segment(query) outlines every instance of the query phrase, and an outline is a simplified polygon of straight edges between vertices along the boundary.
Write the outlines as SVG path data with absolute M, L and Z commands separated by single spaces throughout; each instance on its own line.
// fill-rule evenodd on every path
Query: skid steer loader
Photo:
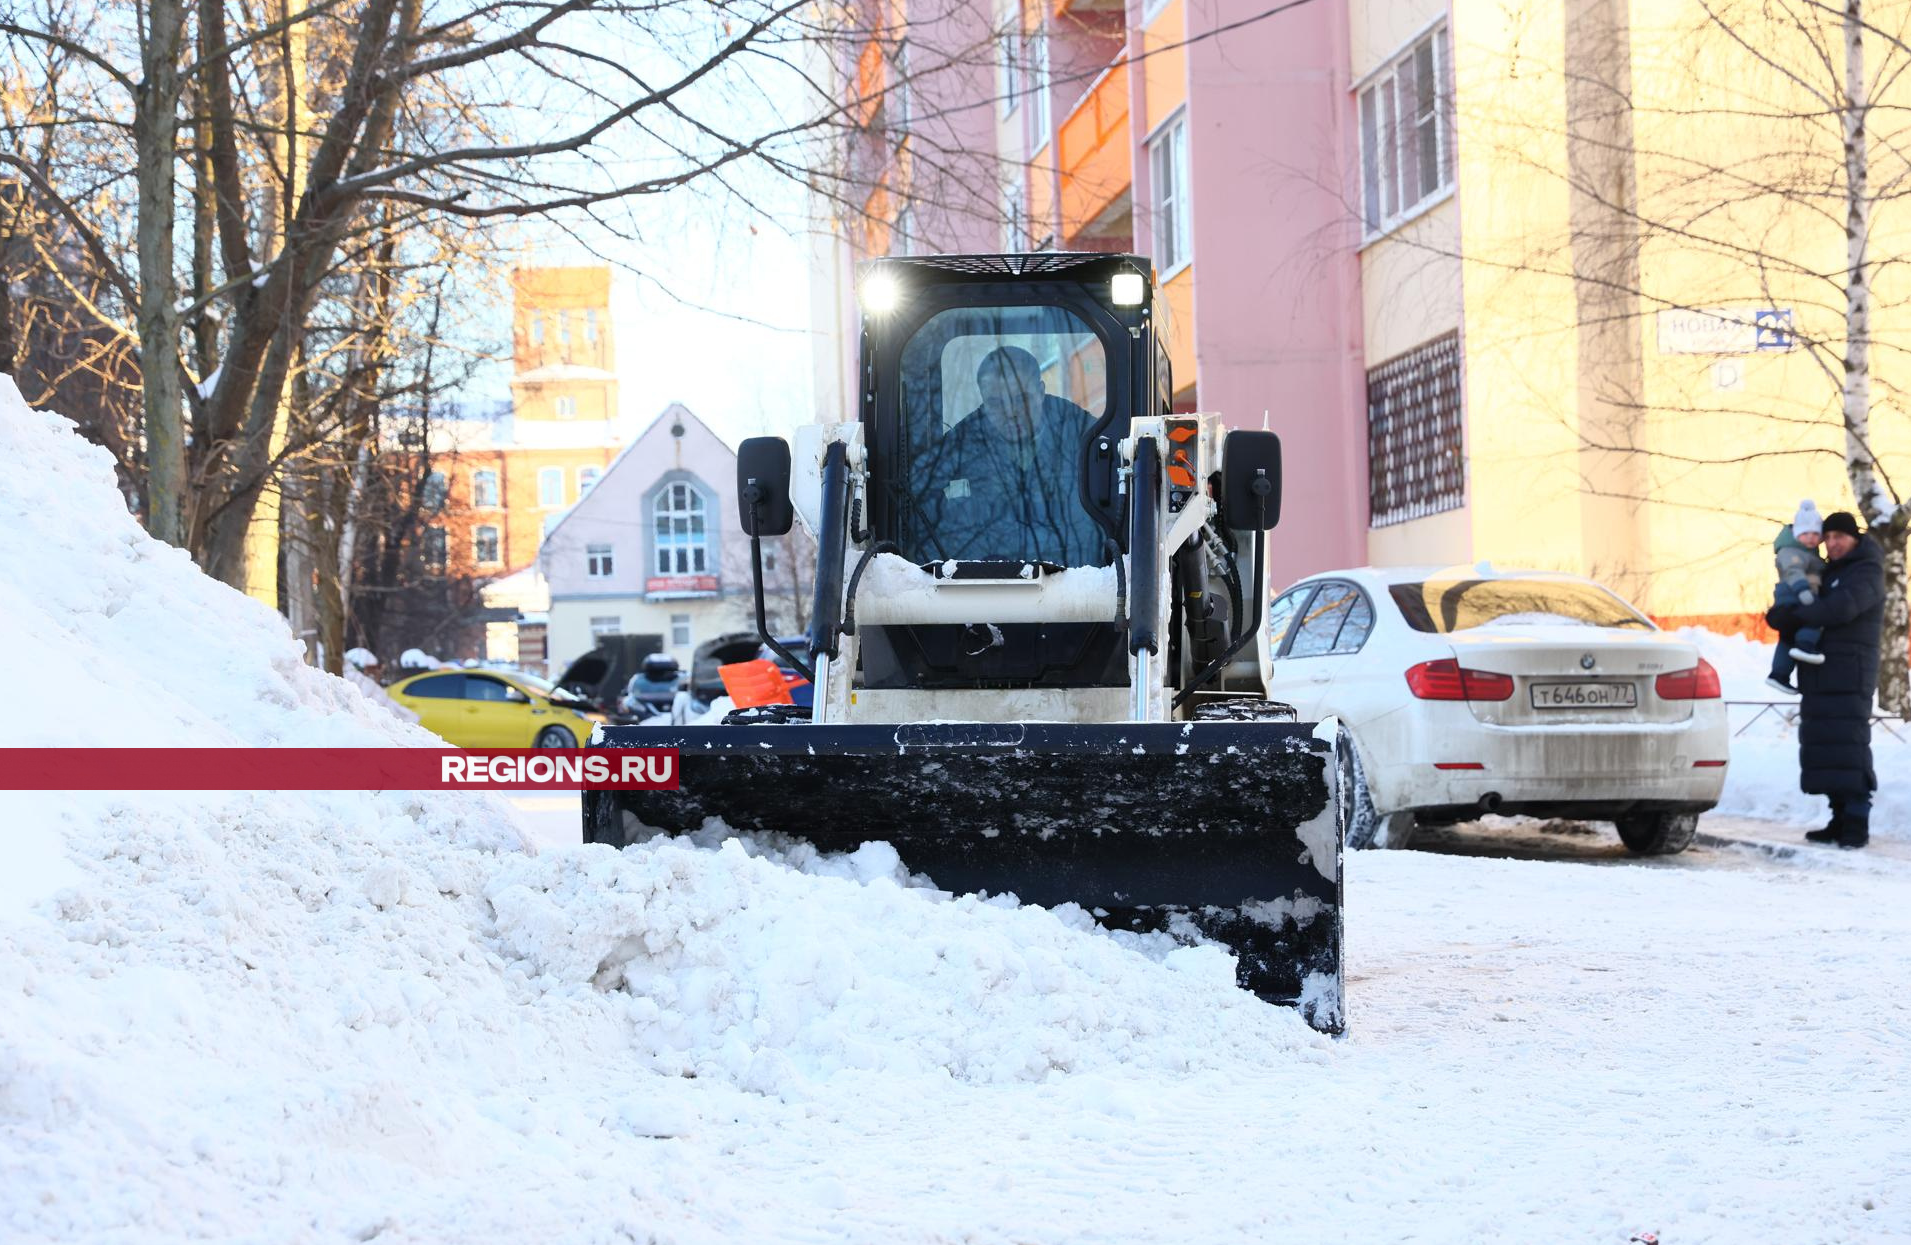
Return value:
M 1280 516 L 1280 445 L 1273 432 L 1226 429 L 1216 416 L 1171 414 L 1169 363 L 1158 337 L 1149 261 L 1124 254 L 893 257 L 862 266 L 858 421 L 801 428 L 794 440 L 752 438 L 738 453 L 739 520 L 751 543 L 757 626 L 767 645 L 814 684 L 813 705 L 743 708 L 712 725 L 602 728 L 592 746 L 678 748 L 679 790 L 586 792 L 585 840 L 622 846 L 659 832 L 693 832 L 715 817 L 734 829 L 787 832 L 834 851 L 881 839 L 945 891 L 1011 893 L 1031 904 L 1079 903 L 1107 925 L 1223 942 L 1236 952 L 1240 985 L 1334 1033 L 1343 1027 L 1341 952 L 1342 753 L 1333 736 L 1267 699 L 1266 535 Z M 779 643 L 766 621 L 760 538 L 788 532 L 798 511 L 819 543 L 806 652 Z

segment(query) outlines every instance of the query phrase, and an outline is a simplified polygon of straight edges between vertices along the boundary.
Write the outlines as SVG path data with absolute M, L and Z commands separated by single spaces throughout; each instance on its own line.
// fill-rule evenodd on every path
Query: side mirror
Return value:
M 1274 528 L 1279 522 L 1282 491 L 1281 447 L 1278 435 L 1270 431 L 1232 430 L 1227 435 L 1223 446 L 1222 519 L 1228 528 L 1239 531 Z
M 766 436 L 746 439 L 739 448 L 737 459 L 738 505 L 743 532 L 750 536 L 781 536 L 791 531 L 794 515 L 790 492 L 791 455 L 788 443 L 783 438 Z

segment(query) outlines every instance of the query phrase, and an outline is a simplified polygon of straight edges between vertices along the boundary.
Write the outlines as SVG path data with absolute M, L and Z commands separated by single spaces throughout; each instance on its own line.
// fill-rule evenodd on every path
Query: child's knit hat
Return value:
M 1799 536 L 1806 533 L 1819 533 L 1823 531 L 1822 520 L 1814 501 L 1807 499 L 1801 502 L 1792 522 L 1793 536 Z

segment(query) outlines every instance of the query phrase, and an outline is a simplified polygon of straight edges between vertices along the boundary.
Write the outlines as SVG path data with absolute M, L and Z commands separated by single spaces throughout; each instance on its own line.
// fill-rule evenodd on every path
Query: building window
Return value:
M 1001 116 L 1005 118 L 1013 115 L 1018 105 L 1023 81 L 1022 65 L 1023 47 L 1022 14 L 1019 3 L 1010 16 L 999 42 L 1001 56 L 998 68 L 998 88 Z
M 1371 369 L 1367 375 L 1371 525 L 1381 527 L 1460 507 L 1464 502 L 1465 477 L 1462 436 L 1459 333 L 1451 332 Z
M 592 616 L 589 621 L 590 633 L 594 643 L 609 637 L 622 634 L 622 616 Z
M 545 339 L 545 329 L 542 314 L 537 314 L 530 317 L 530 337 L 533 345 L 541 345 Z
M 559 525 L 567 512 L 561 511 L 543 515 L 541 527 L 541 535 L 546 538 Z
M 664 487 L 656 497 L 653 509 L 656 549 L 656 575 L 663 576 L 705 574 L 708 570 L 706 511 L 704 498 L 693 486 L 685 482 L 675 482 Z
M 1164 279 L 1190 261 L 1190 251 L 1186 113 L 1168 123 L 1149 146 L 1150 171 L 1153 214 L 1153 241 L 1155 266 Z
M 433 573 L 442 573 L 446 567 L 447 555 L 446 531 L 444 527 L 435 525 L 426 528 L 423 533 L 422 548 L 422 556 L 426 568 Z
M 584 340 L 588 343 L 593 343 L 597 341 L 598 329 L 597 311 L 593 308 L 584 310 L 584 326 L 583 330 Z
M 500 536 L 498 527 L 487 525 L 482 525 L 475 528 L 473 533 L 474 559 L 478 565 L 497 565 L 500 561 Z
M 499 505 L 499 475 L 494 469 L 480 469 L 472 473 L 472 491 L 473 505 L 479 507 L 495 507 Z
M 1030 84 L 1031 108 L 1031 151 L 1040 151 L 1050 141 L 1050 72 L 1049 43 L 1046 29 L 1042 26 L 1028 36 L 1028 46 L 1032 80 Z
M 1415 43 L 1401 57 L 1383 67 L 1358 93 L 1358 114 L 1361 148 L 1364 226 L 1369 238 L 1381 234 L 1411 215 L 1453 185 L 1452 124 L 1448 29 L 1443 25 Z
M 689 646 L 692 642 L 691 617 L 688 613 L 673 613 L 671 617 L 672 645 L 680 647 Z
M 1004 250 L 1011 253 L 1019 253 L 1025 247 L 1028 234 L 1024 190 L 1020 182 L 1005 185 L 1003 192 Z
M 588 544 L 586 548 L 588 577 L 595 579 L 605 579 L 612 575 L 614 563 L 614 550 L 611 544 Z
M 559 345 L 566 346 L 570 345 L 570 335 L 568 311 L 560 310 L 556 313 L 557 335 Z
M 448 479 L 443 472 L 433 471 L 428 474 L 421 488 L 421 507 L 427 513 L 435 514 L 443 509 L 448 499 Z
M 889 62 L 889 82 L 885 108 L 887 128 L 898 141 L 909 132 L 913 110 L 912 88 L 909 78 L 909 51 L 907 39 L 899 40 Z
M 577 401 L 575 396 L 558 396 L 554 403 L 556 417 L 567 419 L 575 417 L 577 412 Z
M 594 466 L 580 466 L 577 470 L 577 494 L 580 501 L 588 494 L 598 481 L 601 476 L 601 468 Z
M 914 255 L 917 249 L 914 243 L 916 235 L 915 214 L 912 206 L 906 206 L 898 212 L 892 230 L 889 251 L 890 255 Z
M 540 469 L 538 475 L 538 484 L 539 506 L 544 507 L 557 507 L 565 504 L 564 473 L 562 467 L 546 467 Z

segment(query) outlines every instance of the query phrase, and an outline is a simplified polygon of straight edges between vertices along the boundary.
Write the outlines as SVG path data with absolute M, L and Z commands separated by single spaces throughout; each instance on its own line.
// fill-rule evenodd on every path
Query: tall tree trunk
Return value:
M 188 483 L 178 348 L 177 291 L 175 269 L 175 150 L 180 57 L 185 16 L 180 0 L 147 0 L 141 39 L 142 78 L 135 101 L 134 129 L 137 157 L 137 247 L 140 276 L 138 318 L 146 452 L 146 524 L 153 536 L 174 544 L 186 544 L 185 508 Z
M 1885 626 L 1879 680 L 1879 702 L 1886 708 L 1911 719 L 1911 610 L 1906 599 L 1905 518 L 1880 477 L 1873 454 L 1869 421 L 1871 386 L 1869 364 L 1872 306 L 1872 267 L 1868 252 L 1871 209 L 1867 131 L 1869 104 L 1865 67 L 1863 0 L 1846 0 L 1843 18 L 1845 77 L 1842 113 L 1846 186 L 1847 242 L 1845 352 L 1843 375 L 1843 416 L 1845 428 L 1847 472 L 1856 503 L 1886 553 Z

